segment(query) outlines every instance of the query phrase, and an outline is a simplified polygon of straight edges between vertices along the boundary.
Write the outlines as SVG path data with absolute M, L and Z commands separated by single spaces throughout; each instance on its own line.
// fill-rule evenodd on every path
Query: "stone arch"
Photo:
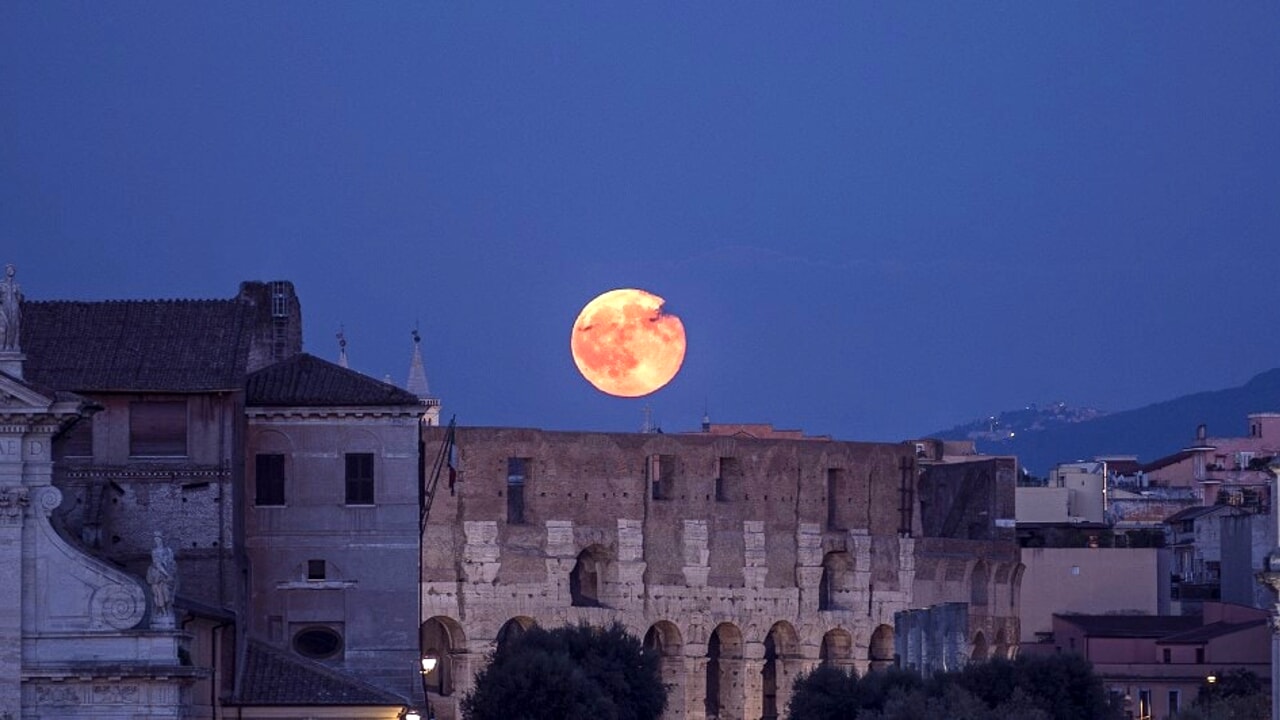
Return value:
M 819 610 L 850 609 L 851 594 L 854 588 L 854 564 L 849 552 L 829 552 L 824 555 L 819 587 Z
M 658 655 L 659 671 L 663 684 L 667 688 L 668 704 L 668 715 L 675 710 L 683 714 L 685 703 L 685 676 L 683 639 L 677 626 L 670 621 L 662 620 L 651 625 L 643 638 L 643 646 L 646 651 Z
M 761 688 L 762 694 L 762 720 L 776 720 L 780 715 L 780 711 L 786 708 L 795 677 L 800 673 L 800 644 L 798 635 L 795 629 L 789 622 L 779 621 L 771 627 L 765 638 Z
M 871 637 L 868 647 L 869 670 L 878 670 L 890 667 L 894 664 L 895 650 L 894 628 L 886 624 L 882 624 L 876 628 Z
M 990 572 L 989 567 L 985 561 L 979 560 L 974 566 L 970 574 L 970 605 L 976 607 L 987 606 L 989 598 L 989 590 Z
M 737 626 L 731 623 L 721 623 L 712 632 L 707 644 L 706 687 L 705 709 L 708 720 L 719 718 L 738 718 L 743 716 L 745 694 L 742 682 L 743 656 L 744 646 L 742 633 Z
M 853 642 L 851 634 L 843 628 L 837 627 L 826 632 L 822 637 L 819 656 L 820 662 L 825 665 L 833 665 L 837 667 L 846 668 L 851 666 L 853 658 Z
M 992 648 L 991 655 L 991 659 L 1008 659 L 1009 655 L 1009 647 L 1006 632 L 1002 627 L 997 633 L 994 644 Z
M 464 630 L 459 622 L 447 616 L 435 616 L 424 622 L 420 628 L 420 648 L 423 659 L 435 659 L 435 665 L 430 672 L 424 672 L 423 684 L 428 691 L 441 696 L 448 696 L 454 693 L 455 685 L 455 655 L 465 652 L 466 642 Z
M 987 641 L 984 634 L 979 630 L 974 636 L 972 645 L 972 649 L 970 659 L 975 662 L 985 662 L 988 658 L 988 648 Z
M 1018 615 L 1020 610 L 1021 586 L 1026 567 L 1025 565 L 1018 563 L 1011 574 L 1009 583 L 1010 587 L 1010 609 L 1012 615 Z
M 380 452 L 383 443 L 376 434 L 363 428 L 346 428 L 342 435 L 342 445 L 344 452 Z
M 610 563 L 610 557 L 608 551 L 602 545 L 594 544 L 585 549 L 579 554 L 569 577 L 569 586 L 572 605 L 576 607 L 605 607 L 603 600 L 605 585 L 605 575 Z
M 500 649 L 508 642 L 519 637 L 536 624 L 533 619 L 525 616 L 518 616 L 510 619 L 501 626 L 495 636 L 494 643 L 495 647 Z

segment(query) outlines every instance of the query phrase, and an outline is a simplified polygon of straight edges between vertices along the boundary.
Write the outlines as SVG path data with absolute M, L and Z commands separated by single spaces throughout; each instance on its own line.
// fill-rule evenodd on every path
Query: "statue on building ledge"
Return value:
M 154 545 L 151 552 L 151 563 L 145 576 L 153 596 L 153 608 L 151 626 L 155 629 L 172 629 L 175 625 L 173 606 L 178 581 L 176 561 L 172 550 L 164 544 L 161 534 L 157 531 L 154 536 Z
M 14 279 L 16 272 L 15 265 L 9 264 L 5 268 L 5 277 L 0 283 L 0 352 L 20 352 L 20 318 L 21 310 L 20 306 L 22 298 L 20 287 Z

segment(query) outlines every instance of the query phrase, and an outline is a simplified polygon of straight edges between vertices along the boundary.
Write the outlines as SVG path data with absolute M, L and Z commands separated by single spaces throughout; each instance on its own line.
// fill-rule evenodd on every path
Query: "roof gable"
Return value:
M 421 404 L 418 397 L 402 389 L 313 356 L 303 353 L 261 369 L 249 375 L 246 384 L 246 405 L 253 407 L 276 406 L 417 406 Z
M 238 389 L 242 386 L 251 338 L 253 304 L 238 300 L 152 300 L 91 302 L 52 301 L 24 303 L 21 346 L 27 358 L 23 373 L 29 380 L 61 390 L 81 392 L 100 391 L 201 392 Z

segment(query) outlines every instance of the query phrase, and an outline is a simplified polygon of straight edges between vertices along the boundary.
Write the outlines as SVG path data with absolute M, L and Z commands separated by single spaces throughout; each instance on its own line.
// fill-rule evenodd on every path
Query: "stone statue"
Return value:
M 8 264 L 5 268 L 5 278 L 0 283 L 0 351 L 19 351 L 19 347 L 21 302 L 22 298 L 20 287 L 14 279 L 16 270 L 14 265 Z
M 157 618 L 168 619 L 164 624 L 172 628 L 173 618 L 173 603 L 176 592 L 178 579 L 176 563 L 172 549 L 166 547 L 158 530 L 154 536 L 154 545 L 151 552 L 151 564 L 146 573 L 146 579 L 152 591 L 154 604 L 153 609 L 153 627 Z

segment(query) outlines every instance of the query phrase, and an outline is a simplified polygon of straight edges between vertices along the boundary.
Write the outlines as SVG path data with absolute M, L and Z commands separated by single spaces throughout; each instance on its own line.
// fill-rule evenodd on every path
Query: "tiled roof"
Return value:
M 1140 469 L 1145 472 L 1151 472 L 1180 463 L 1189 458 L 1193 457 L 1197 453 L 1187 450 L 1183 450 L 1167 456 L 1156 459 L 1142 466 Z
M 249 640 L 246 647 L 243 671 L 233 704 L 257 706 L 277 705 L 286 706 L 405 706 L 409 704 L 407 699 L 314 661 L 308 660 L 254 640 Z
M 249 375 L 246 390 L 246 405 L 253 406 L 420 406 L 419 398 L 407 391 L 313 356 L 303 353 L 261 369 Z
M 1203 619 L 1199 616 L 1157 616 L 1135 615 L 1071 615 L 1055 614 L 1054 618 L 1059 618 L 1078 627 L 1087 635 L 1093 637 L 1134 638 L 1160 638 L 1198 628 Z
M 241 388 L 250 344 L 253 305 L 239 300 L 88 301 L 23 302 L 21 349 L 26 356 L 24 375 L 31 380 L 61 390 L 81 392 L 118 391 L 201 392 Z
M 1157 644 L 1200 644 L 1216 638 L 1267 624 L 1268 620 L 1263 618 L 1256 620 L 1236 623 L 1216 622 L 1182 632 L 1167 636 L 1159 640 Z
M 1212 505 L 1202 506 L 1194 506 L 1183 509 L 1165 519 L 1164 523 L 1176 523 L 1194 519 L 1220 511 L 1229 511 L 1233 514 L 1239 511 L 1235 508 L 1227 505 Z

